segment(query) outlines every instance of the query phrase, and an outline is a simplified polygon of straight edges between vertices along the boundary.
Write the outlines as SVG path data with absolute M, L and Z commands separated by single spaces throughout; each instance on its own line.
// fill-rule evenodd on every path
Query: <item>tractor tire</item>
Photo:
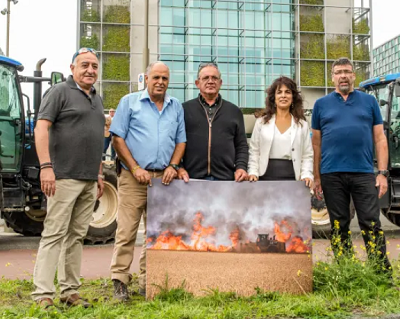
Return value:
M 114 239 L 117 226 L 116 217 L 117 219 L 118 205 L 117 176 L 113 162 L 106 162 L 103 166 L 103 174 L 105 175 L 103 196 L 98 200 L 96 202 L 93 214 L 93 219 L 89 227 L 87 235 L 85 239 L 85 243 L 92 244 L 106 244 Z
M 400 214 L 389 213 L 388 209 L 381 209 L 381 213 L 393 224 L 399 227 L 400 227 Z
M 312 237 L 316 239 L 330 239 L 331 235 L 331 226 L 328 211 L 324 200 L 318 200 L 312 192 L 311 197 L 311 202 L 312 210 L 311 208 L 312 222 Z M 350 205 L 350 215 L 351 221 L 354 217 L 356 212 L 353 201 L 351 198 Z
M 14 230 L 14 232 L 21 234 L 25 236 L 40 236 L 43 229 L 43 222 L 44 218 L 35 218 L 28 212 L 22 211 L 24 212 L 2 212 L 2 217 L 5 221 L 7 226 L 8 227 Z
M 311 192 L 311 207 L 312 229 L 312 237 L 318 239 L 325 239 L 330 238 L 331 227 L 330 222 L 328 211 L 324 199 L 319 200 L 314 194 L 315 193 Z

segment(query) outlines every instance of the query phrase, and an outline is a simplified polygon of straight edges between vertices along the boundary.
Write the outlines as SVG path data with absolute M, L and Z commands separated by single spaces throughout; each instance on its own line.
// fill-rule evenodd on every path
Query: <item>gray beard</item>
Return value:
M 346 87 L 339 86 L 339 90 L 342 94 L 346 95 L 350 92 L 351 88 L 351 86 L 349 85 Z

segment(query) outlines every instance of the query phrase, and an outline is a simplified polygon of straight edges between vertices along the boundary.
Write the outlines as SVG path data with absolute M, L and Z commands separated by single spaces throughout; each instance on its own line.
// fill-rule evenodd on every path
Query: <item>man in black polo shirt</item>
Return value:
M 383 123 L 379 107 L 374 97 L 360 91 L 354 90 L 355 75 L 353 65 L 348 58 L 340 58 L 332 64 L 332 80 L 335 85 L 335 91 L 316 101 L 312 116 L 312 125 L 313 133 L 312 140 L 314 151 L 314 179 L 315 189 L 318 195 L 323 191 L 330 218 L 333 235 L 335 231 L 335 222 L 339 232 L 344 250 L 351 251 L 352 247 L 349 232 L 349 228 L 351 219 L 349 210 L 350 200 L 350 194 L 353 199 L 363 237 L 368 253 L 379 257 L 382 261 L 382 265 L 391 273 L 391 267 L 386 254 L 385 238 L 382 231 L 379 218 L 380 214 L 378 199 L 387 192 L 387 180 L 388 150 L 387 143 L 383 128 Z M 378 176 L 374 176 L 373 153 L 374 142 L 377 157 L 378 169 Z M 342 255 L 336 244 L 332 240 L 332 247 L 336 255 Z
M 196 83 L 200 93 L 197 98 L 183 103 L 187 141 L 185 153 L 183 159 L 183 166 L 178 171 L 178 177 L 186 181 L 190 178 L 213 180 L 234 180 L 239 182 L 247 179 L 248 147 L 245 132 L 243 114 L 237 106 L 223 99 L 219 93 L 222 83 L 221 74 L 216 64 L 212 63 L 204 63 L 199 66 Z
M 33 282 L 36 288 L 32 295 L 35 301 L 42 307 L 52 306 L 55 294 L 54 279 L 58 264 L 58 280 L 61 294 L 60 301 L 69 305 L 91 306 L 80 297 L 77 290 L 80 286 L 80 272 L 83 240 L 87 233 L 96 200 L 102 195 L 103 188 L 101 160 L 103 147 L 103 133 L 105 121 L 102 101 L 93 86 L 97 79 L 99 61 L 96 53 L 93 49 L 81 48 L 73 57 L 71 67 L 72 75 L 63 83 L 55 85 L 42 101 L 35 130 L 35 141 L 41 169 L 40 177 L 42 190 L 47 197 L 47 212 L 35 266 Z

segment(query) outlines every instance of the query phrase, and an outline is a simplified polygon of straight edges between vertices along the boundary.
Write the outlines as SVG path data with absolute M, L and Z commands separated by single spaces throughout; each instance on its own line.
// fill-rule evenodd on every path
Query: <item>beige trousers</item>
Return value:
M 142 215 L 143 215 L 145 230 L 143 243 L 143 247 L 140 258 L 139 288 L 145 289 L 146 285 L 146 236 L 147 216 L 146 212 L 147 200 L 147 186 L 139 184 L 138 182 L 129 171 L 122 169 L 121 174 L 118 180 L 118 203 L 117 228 L 115 240 L 114 251 L 111 263 L 111 278 L 119 280 L 127 285 L 132 278 L 130 271 L 131 264 L 133 259 L 134 249 L 140 222 Z M 149 172 L 152 178 L 161 178 L 163 174 L 162 172 Z
M 53 197 L 48 198 L 47 207 L 47 214 L 44 223 L 44 228 L 37 255 L 34 271 L 33 280 L 36 290 L 32 293 L 33 299 L 48 298 L 54 299 L 55 295 L 55 291 L 54 280 L 57 267 L 58 265 L 58 280 L 60 288 L 61 297 L 66 297 L 77 292 L 77 290 L 80 286 L 80 275 L 83 240 L 87 233 L 92 216 L 97 194 L 97 181 L 85 181 L 70 179 L 56 180 L 56 191 Z

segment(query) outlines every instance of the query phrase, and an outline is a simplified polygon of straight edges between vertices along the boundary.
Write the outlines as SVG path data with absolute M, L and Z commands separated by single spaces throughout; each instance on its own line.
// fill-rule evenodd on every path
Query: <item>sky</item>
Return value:
M 45 76 L 49 76 L 52 71 L 60 71 L 66 75 L 70 74 L 69 65 L 73 54 L 76 50 L 77 0 L 21 0 L 15 5 L 11 2 L 10 56 L 23 64 L 25 68 L 24 75 L 33 75 L 37 61 L 42 58 L 48 58 L 42 69 Z M 400 0 L 372 0 L 373 8 L 373 48 L 400 34 L 400 26 L 397 22 L 400 9 Z M 6 46 L 6 16 L 0 14 L 0 47 L 5 54 Z M 0 11 L 7 6 L 7 0 L 0 0 Z M 30 90 L 31 85 L 25 85 L 22 90 Z

